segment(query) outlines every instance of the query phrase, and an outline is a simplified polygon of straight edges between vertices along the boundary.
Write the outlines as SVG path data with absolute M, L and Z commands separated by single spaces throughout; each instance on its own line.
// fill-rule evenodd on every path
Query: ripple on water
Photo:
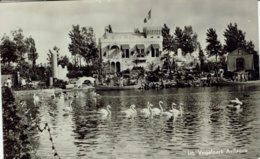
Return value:
M 79 98 L 75 99 L 72 105 L 73 110 L 69 115 L 63 116 L 63 108 L 69 102 L 60 100 L 57 102 L 46 97 L 39 108 L 42 115 L 41 121 L 49 123 L 57 150 L 62 158 L 89 158 L 93 159 L 106 158 L 121 158 L 119 159 L 140 158 L 146 159 L 155 158 L 193 158 L 187 155 L 187 151 L 192 151 L 213 149 L 215 150 L 233 148 L 238 148 L 242 149 L 246 148 L 250 150 L 247 154 L 243 154 L 242 157 L 249 158 L 257 156 L 260 146 L 258 141 L 260 134 L 260 122 L 259 117 L 260 111 L 259 102 L 260 86 L 252 88 L 232 88 L 228 87 L 218 88 L 196 88 L 164 90 L 155 91 L 151 90 L 147 91 L 130 91 L 108 92 L 100 92 L 100 97 L 94 101 L 90 95 L 82 93 Z M 128 109 L 131 104 L 135 104 L 138 112 L 145 107 L 149 100 L 156 108 L 160 99 L 164 102 L 163 106 L 165 110 L 169 110 L 172 102 L 179 103 L 184 103 L 184 115 L 176 120 L 157 117 L 150 119 L 143 118 L 138 114 L 134 119 L 128 119 L 118 113 L 122 110 Z M 51 144 L 47 133 L 37 134 L 36 142 L 38 146 L 37 154 L 43 158 L 48 158 L 52 157 Z M 238 97 L 244 102 L 243 111 L 239 113 L 226 109 L 229 100 Z M 98 109 L 103 108 L 110 103 L 112 114 L 111 118 L 106 118 L 102 119 L 97 113 Z M 224 155 L 218 156 L 210 156 L 210 158 L 240 158 L 239 154 Z M 30 102 L 31 96 L 23 96 L 24 99 Z M 243 97 L 243 94 L 248 94 L 248 97 Z

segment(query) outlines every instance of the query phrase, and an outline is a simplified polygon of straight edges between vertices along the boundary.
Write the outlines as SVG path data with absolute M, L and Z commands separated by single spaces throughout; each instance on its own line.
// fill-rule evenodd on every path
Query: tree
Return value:
M 218 56 L 222 55 L 222 46 L 219 40 L 218 41 L 218 37 L 216 33 L 216 30 L 212 28 L 209 28 L 207 31 L 206 36 L 207 34 L 207 36 L 206 40 L 208 44 L 206 48 L 207 52 L 208 55 L 211 56 L 215 56 L 216 58 L 216 63 L 217 61 Z
M 28 59 L 32 61 L 32 68 L 35 68 L 37 57 L 38 59 L 38 54 L 36 50 L 35 43 L 34 39 L 30 36 L 30 37 L 25 39 L 25 42 L 27 46 Z
M 64 69 L 64 67 L 69 65 L 69 58 L 65 55 L 66 56 L 61 56 L 58 61 L 58 65 L 61 65 Z
M 231 52 L 238 48 L 245 48 L 246 44 L 245 36 L 245 32 L 241 31 L 243 30 L 238 29 L 237 25 L 235 22 L 234 25 L 231 22 L 227 27 L 227 28 L 224 33 L 225 41 L 224 49 L 228 52 Z
M 197 35 L 193 30 L 191 26 L 185 26 L 183 31 L 181 28 L 177 27 L 176 27 L 174 35 L 175 35 L 174 40 L 174 41 L 176 45 L 176 50 L 175 50 L 177 53 L 177 49 L 180 48 L 181 48 L 183 54 L 186 55 L 187 53 L 191 53 L 190 54 L 196 50 L 197 48 L 197 43 L 198 45 L 197 39 Z
M 5 64 L 6 63 L 8 63 L 10 65 L 11 62 L 17 62 L 18 57 L 19 57 L 16 51 L 16 46 L 15 42 L 12 41 L 8 36 L 4 36 L 1 40 L 0 50 L 1 54 L 1 58 L 2 60 L 1 62 Z
M 25 59 L 24 56 L 24 55 L 27 51 L 27 46 L 24 39 L 23 30 L 21 29 L 17 29 L 19 30 L 12 31 L 11 33 L 13 37 L 13 41 L 16 45 L 16 52 L 18 56 L 18 62 L 23 61 Z
M 32 137 L 37 133 L 37 128 L 34 122 L 39 122 L 39 113 L 38 108 L 29 106 L 27 104 L 23 104 L 15 102 L 15 98 L 11 90 L 7 87 L 3 87 L 2 89 L 3 123 L 3 130 L 4 158 L 9 159 L 19 158 L 20 159 L 28 159 L 33 158 L 34 154 L 32 154 L 33 149 L 34 149 L 32 141 L 33 141 Z
M 174 41 L 173 37 L 170 33 L 170 30 L 166 24 L 165 23 L 162 29 L 163 45 L 163 50 L 165 50 L 169 52 L 170 51 L 174 51 Z
M 200 65 L 200 69 L 203 70 L 204 68 L 206 58 L 200 44 L 198 45 L 199 49 L 199 55 Z
M 253 42 L 251 40 L 248 42 L 246 42 L 245 50 L 249 53 L 254 55 L 258 53 L 257 52 L 255 49 L 255 46 Z
M 98 56 L 98 50 L 96 45 L 94 31 L 92 27 L 87 28 L 85 27 L 80 28 L 79 24 L 75 26 L 72 26 L 72 32 L 71 30 L 69 34 L 71 41 L 71 42 L 69 45 L 69 50 L 75 58 L 75 67 L 77 63 L 76 56 L 79 55 L 84 58 L 84 59 L 87 64 L 92 64 L 93 66 L 94 61 L 97 60 Z
M 2 62 L 5 64 L 6 63 L 11 64 L 11 62 L 17 63 L 21 62 L 25 60 L 25 56 L 23 56 L 27 53 L 29 54 L 28 58 L 33 61 L 33 68 L 35 65 L 37 57 L 38 59 L 38 54 L 36 51 L 34 39 L 31 37 L 25 39 L 23 33 L 22 29 L 19 29 L 11 32 L 11 36 L 4 35 L 1 40 L 0 49 Z

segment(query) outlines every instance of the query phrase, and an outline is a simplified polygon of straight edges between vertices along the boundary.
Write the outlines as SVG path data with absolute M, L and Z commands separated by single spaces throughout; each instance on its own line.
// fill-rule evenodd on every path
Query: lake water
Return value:
M 70 102 L 63 99 L 53 99 L 46 97 L 40 107 L 41 121 L 43 127 L 46 121 L 50 126 L 55 146 L 58 153 L 62 159 L 72 159 L 76 158 L 97 159 L 161 159 L 177 158 L 192 159 L 196 158 L 233 159 L 241 158 L 246 159 L 255 159 L 260 156 L 260 105 L 260 86 L 235 86 L 231 87 L 221 87 L 189 88 L 140 91 L 142 90 L 100 92 L 96 92 L 101 95 L 96 98 L 91 94 L 80 92 L 78 98 L 73 98 L 72 111 L 70 114 L 64 115 L 64 107 L 68 106 Z M 138 113 L 137 117 L 129 119 L 125 118 L 119 112 L 128 108 L 131 104 L 135 104 L 138 112 L 146 106 L 148 101 L 157 107 L 160 100 L 164 102 L 163 106 L 165 110 L 169 110 L 172 102 L 184 104 L 184 114 L 176 120 L 157 117 L 145 119 Z M 47 130 L 35 136 L 35 144 L 37 155 L 42 158 L 52 158 L 53 154 Z M 237 97 L 244 103 L 242 112 L 235 111 L 226 108 L 228 101 Z M 109 104 L 111 105 L 112 117 L 109 119 L 101 118 L 97 114 L 97 110 L 104 107 Z M 24 96 L 27 101 L 32 100 L 32 96 Z

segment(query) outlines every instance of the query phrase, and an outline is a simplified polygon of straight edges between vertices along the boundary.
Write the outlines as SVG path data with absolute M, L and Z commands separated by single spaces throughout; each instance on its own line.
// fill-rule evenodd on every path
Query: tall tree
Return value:
M 25 41 L 23 33 L 23 30 L 21 29 L 17 29 L 19 30 L 12 31 L 11 33 L 13 37 L 13 40 L 16 45 L 16 51 L 18 55 L 18 62 L 23 61 L 25 59 L 24 55 L 27 51 L 27 47 Z
M 210 56 L 215 56 L 216 58 L 216 62 L 218 57 L 218 56 L 222 55 L 222 46 L 219 40 L 218 41 L 218 37 L 216 33 L 216 30 L 212 28 L 209 28 L 207 31 L 206 36 L 207 34 L 206 42 L 209 44 L 206 46 L 207 54 Z
M 163 50 L 168 51 L 174 51 L 174 41 L 173 37 L 170 33 L 170 29 L 165 23 L 162 29 L 163 45 Z
M 176 52 L 179 47 L 181 49 L 183 54 L 186 55 L 187 53 L 191 53 L 190 54 L 196 50 L 197 48 L 197 43 L 198 45 L 197 39 L 197 35 L 193 30 L 191 26 L 185 26 L 183 30 L 181 29 L 182 28 L 176 27 L 174 35 L 175 35 L 174 40 L 174 41 L 176 45 Z
M 225 43 L 224 48 L 227 52 L 231 52 L 238 48 L 245 48 L 246 44 L 245 36 L 245 32 L 241 31 L 243 30 L 238 29 L 238 27 L 236 23 L 232 24 L 231 22 L 227 27 L 228 28 L 224 31 Z
M 246 43 L 245 49 L 248 53 L 253 54 L 255 54 L 253 55 L 257 54 L 257 51 L 255 50 L 255 46 L 253 42 L 251 40 L 247 42 Z
M 30 36 L 30 37 L 25 39 L 25 42 L 27 46 L 28 59 L 32 61 L 32 67 L 35 68 L 37 57 L 38 59 L 38 53 L 37 53 L 34 39 Z
M 12 62 L 18 63 L 24 60 L 25 58 L 24 54 L 27 52 L 27 47 L 25 42 L 23 33 L 22 29 L 19 29 L 11 32 L 11 36 L 4 35 L 1 40 L 0 48 L 1 54 L 1 58 L 3 63 L 7 63 L 9 64 Z
M 10 66 L 11 62 L 17 62 L 18 57 L 19 57 L 16 51 L 16 46 L 15 42 L 12 41 L 9 36 L 4 36 L 1 40 L 0 50 L 1 56 L 1 63 L 6 64 L 7 62 Z
M 200 44 L 198 44 L 199 52 L 200 68 L 202 71 L 204 68 L 206 58 Z
M 98 55 L 98 50 L 96 45 L 94 31 L 92 27 L 87 28 L 85 27 L 80 28 L 79 24 L 75 26 L 72 26 L 72 29 L 69 34 L 71 41 L 71 42 L 69 45 L 69 50 L 75 58 L 75 66 L 77 61 L 75 56 L 79 55 L 83 57 L 87 64 L 93 64 L 96 59 L 97 61 Z

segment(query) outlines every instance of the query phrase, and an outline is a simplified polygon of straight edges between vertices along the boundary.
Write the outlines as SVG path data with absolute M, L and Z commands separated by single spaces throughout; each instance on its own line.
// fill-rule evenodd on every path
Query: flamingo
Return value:
M 125 114 L 126 117 L 129 118 L 136 116 L 137 112 L 135 109 L 135 105 L 133 104 L 132 104 L 129 109 L 122 111 L 120 111 L 124 114 Z
M 110 112 L 111 106 L 109 105 L 108 104 L 105 110 L 104 108 L 99 110 L 98 113 L 104 117 L 112 116 L 111 115 L 111 110 Z
M 162 104 L 164 103 L 161 101 L 159 101 L 159 105 L 160 109 L 158 108 L 153 108 L 152 111 L 153 115 L 161 115 L 161 114 L 163 111 Z
M 149 101 L 147 104 L 147 108 L 142 109 L 140 112 L 144 117 L 149 118 L 147 117 L 152 116 L 152 111 L 151 106 L 153 106 Z

